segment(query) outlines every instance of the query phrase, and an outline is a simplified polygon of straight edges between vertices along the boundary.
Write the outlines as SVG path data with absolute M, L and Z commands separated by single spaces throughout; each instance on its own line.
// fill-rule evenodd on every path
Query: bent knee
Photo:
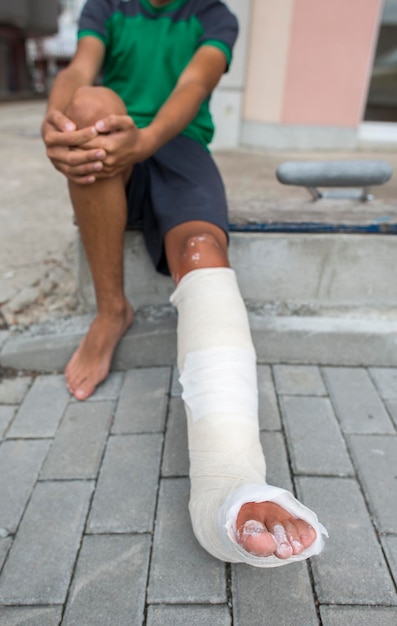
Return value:
M 114 91 L 105 87 L 82 86 L 77 89 L 72 99 L 67 108 L 66 114 L 70 119 L 74 121 L 78 128 L 82 128 L 94 124 L 100 119 L 112 114 L 123 115 L 128 113 L 123 101 Z
M 218 236 L 211 232 L 202 231 L 200 233 L 187 237 L 182 244 L 181 253 L 181 259 L 185 264 L 189 265 L 192 269 L 202 267 L 218 266 L 219 264 L 228 265 L 226 236 Z

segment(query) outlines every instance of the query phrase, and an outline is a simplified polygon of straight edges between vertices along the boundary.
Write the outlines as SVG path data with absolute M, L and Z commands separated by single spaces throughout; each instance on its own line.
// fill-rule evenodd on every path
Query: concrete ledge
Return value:
M 397 248 L 395 239 L 392 235 L 346 234 L 231 233 L 230 258 L 237 275 L 243 297 L 248 301 L 285 305 L 292 310 L 303 306 L 320 315 L 329 307 L 336 308 L 357 309 L 361 307 L 396 309 L 397 305 L 397 291 L 395 287 L 395 269 L 397 265 Z M 136 231 L 126 232 L 125 247 L 125 259 L 126 293 L 136 309 L 150 305 L 168 304 L 169 297 L 174 288 L 171 279 L 156 273 L 147 254 L 141 233 Z M 87 310 L 94 310 L 95 300 L 90 274 L 81 245 L 79 255 L 79 296 Z
M 333 126 L 301 125 L 269 123 L 250 121 L 245 120 L 242 125 L 241 138 L 241 144 L 245 146 L 262 148 L 274 151 L 281 150 L 318 150 L 322 151 L 356 149 L 358 132 L 356 128 Z
M 357 366 L 397 367 L 397 321 L 347 318 L 309 317 L 268 317 L 250 313 L 250 323 L 259 363 L 278 363 Z M 133 326 L 120 343 L 115 355 L 112 370 L 126 370 L 130 368 L 171 365 L 176 364 L 176 315 L 170 308 L 157 310 L 153 308 L 149 314 L 139 314 Z M 62 371 L 84 332 L 56 332 L 56 326 L 51 334 L 11 336 L 5 344 L 0 354 L 0 365 L 6 368 L 43 372 Z

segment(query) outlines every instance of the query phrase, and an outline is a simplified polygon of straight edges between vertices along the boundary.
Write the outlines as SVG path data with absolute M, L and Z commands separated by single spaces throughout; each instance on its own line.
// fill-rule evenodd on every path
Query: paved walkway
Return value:
M 204 553 L 193 537 L 187 511 L 188 487 L 185 419 L 174 367 L 143 368 L 113 373 L 91 400 L 81 404 L 69 398 L 60 375 L 22 376 L 2 379 L 0 391 L 0 626 L 126 626 L 146 624 L 152 626 L 363 626 L 396 626 L 397 614 L 397 368 L 348 368 L 259 364 L 260 414 L 263 443 L 267 455 L 269 482 L 294 489 L 308 506 L 315 508 L 330 534 L 324 553 L 310 562 L 269 570 L 223 564 Z

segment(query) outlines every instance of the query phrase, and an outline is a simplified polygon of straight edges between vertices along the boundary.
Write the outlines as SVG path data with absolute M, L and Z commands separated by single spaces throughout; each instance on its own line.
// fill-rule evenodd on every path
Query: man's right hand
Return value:
M 46 113 L 42 126 L 42 136 L 47 149 L 47 155 L 56 169 L 65 175 L 69 180 L 82 185 L 89 184 L 95 181 L 95 173 L 102 169 L 102 163 L 107 155 L 103 149 L 95 149 L 89 150 L 81 148 L 83 145 L 98 136 L 98 132 L 94 126 L 76 130 L 76 125 L 61 112 L 56 110 L 51 110 Z

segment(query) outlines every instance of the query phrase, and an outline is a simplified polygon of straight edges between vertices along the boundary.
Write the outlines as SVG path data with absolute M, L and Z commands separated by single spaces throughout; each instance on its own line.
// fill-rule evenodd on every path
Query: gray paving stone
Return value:
M 386 556 L 396 585 L 397 585 L 397 536 L 386 536 L 382 538 L 382 543 L 384 547 Z
M 397 608 L 375 607 L 335 607 L 321 606 L 320 610 L 323 626 L 362 626 L 371 624 L 374 626 L 394 626 L 397 622 Z
M 266 432 L 262 431 L 260 437 L 265 456 L 267 469 L 267 475 L 266 479 L 269 484 L 281 487 L 290 491 L 292 490 L 292 484 L 287 455 L 284 439 L 281 433 L 277 432 Z
M 357 435 L 348 437 L 349 444 L 358 474 L 375 520 L 376 525 L 380 532 L 386 532 L 397 533 L 397 436 L 379 436 Z
M 33 605 L 62 604 L 65 600 L 75 560 L 80 543 L 93 487 L 92 483 L 76 481 L 72 482 L 51 482 L 37 483 L 0 578 L 0 603 L 6 604 Z
M 7 378 L 2 380 L 0 384 L 0 404 L 19 404 L 24 397 L 32 381 L 32 377 L 22 376 L 24 377 Z
M 6 538 L 1 537 L 0 540 L 0 572 L 6 558 L 10 547 L 12 543 L 12 538 L 10 537 L 4 537 Z
M 62 607 L 0 607 L 0 622 L 1 626 L 59 626 L 62 615 Z
M 16 407 L 11 405 L 0 405 L 0 441 L 5 433 L 11 421 L 14 416 L 16 411 Z
M 225 568 L 223 563 L 213 558 L 201 548 L 194 537 L 188 512 L 189 484 L 188 479 L 182 478 L 161 480 L 151 568 L 149 581 L 148 598 L 148 603 L 170 603 L 199 604 L 226 603 L 226 591 Z
M 15 532 L 23 513 L 49 448 L 49 442 L 41 440 L 26 441 L 22 440 L 11 440 L 2 442 L 0 449 L 0 527 L 6 528 L 11 532 Z
M 34 437 L 38 438 L 53 437 L 56 431 L 70 397 L 65 385 L 64 376 L 46 375 L 37 378 L 25 398 L 13 422 L 8 434 L 9 437 Z
M 165 440 L 162 468 L 162 475 L 166 477 L 175 476 L 187 476 L 189 473 L 189 461 L 187 437 L 187 425 L 183 402 L 181 398 L 175 397 L 170 400 L 169 410 Z
M 397 400 L 385 400 L 385 404 L 389 413 L 390 414 L 396 428 L 397 430 Z
M 120 398 L 112 431 L 114 434 L 125 433 L 130 434 L 156 432 L 163 431 L 168 400 L 171 370 L 167 368 L 145 368 L 128 371 L 120 394 Z
M 328 398 L 313 397 L 281 396 L 280 401 L 294 473 L 301 474 L 352 476 L 354 472 L 339 425 L 336 419 L 330 402 Z
M 318 626 L 318 621 L 306 563 L 299 563 L 290 566 L 270 569 L 261 569 L 239 564 L 232 566 L 232 585 L 234 626 L 263 626 L 267 624 L 276 626 L 305 625 Z
M 321 375 L 319 368 L 315 366 L 295 365 L 274 365 L 273 367 L 277 392 L 282 395 L 326 396 L 327 394 Z
M 229 610 L 227 606 L 220 605 L 206 606 L 182 606 L 158 605 L 148 607 L 148 613 L 147 626 L 202 626 L 206 624 L 213 626 L 231 626 L 231 619 Z
M 120 391 L 124 381 L 125 376 L 125 372 L 111 372 L 108 376 L 105 381 L 98 386 L 95 391 L 85 402 L 99 401 L 106 400 L 117 400 L 120 394 Z M 70 402 L 78 403 L 79 401 L 73 397 Z
M 150 536 L 112 535 L 114 536 L 85 536 L 80 553 L 62 626 L 141 626 L 145 607 L 145 595 L 150 548 Z
M 257 369 L 258 383 L 259 424 L 261 429 L 270 430 L 281 430 L 281 423 L 275 390 L 272 377 L 271 367 L 264 365 L 258 365 Z
M 390 433 L 395 432 L 394 427 L 378 394 L 366 370 L 361 368 L 327 368 L 323 370 L 329 390 L 331 399 L 344 432 L 349 433 Z
M 177 366 L 174 366 L 172 370 L 172 374 L 171 389 L 170 393 L 171 397 L 180 397 L 182 393 L 182 387 L 179 381 L 179 372 Z
M 298 493 L 304 504 L 316 511 L 320 520 L 326 527 L 330 535 L 322 554 L 311 560 L 317 594 L 320 604 L 344 604 L 393 605 L 397 604 L 397 596 L 360 490 L 356 481 L 348 478 L 301 478 L 297 479 Z
M 40 479 L 73 479 L 96 478 L 110 426 L 115 406 L 115 401 L 100 401 L 84 403 L 71 403 L 68 407 L 64 418 L 58 430 L 43 468 Z
M 369 370 L 370 374 L 373 379 L 381 397 L 384 399 L 397 399 L 397 368 L 370 368 Z
M 89 519 L 88 527 L 90 532 L 98 533 L 151 532 L 153 525 L 153 519 L 157 494 L 157 489 L 162 441 L 162 435 L 153 434 L 151 435 L 128 435 L 111 437 L 108 442 Z

